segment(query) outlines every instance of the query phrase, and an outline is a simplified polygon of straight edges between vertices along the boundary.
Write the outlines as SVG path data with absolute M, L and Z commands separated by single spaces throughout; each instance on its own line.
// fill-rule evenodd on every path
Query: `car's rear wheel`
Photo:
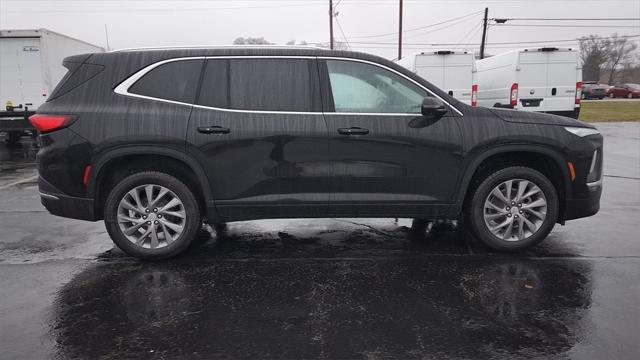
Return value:
M 558 197 L 556 189 L 549 179 L 541 173 L 531 168 L 518 166 L 506 168 L 495 172 L 476 183 L 470 198 L 466 205 L 465 214 L 467 225 L 473 236 L 492 248 L 501 251 L 518 251 L 537 244 L 545 239 L 555 224 L 558 216 Z
M 186 185 L 176 178 L 168 174 L 157 172 L 141 172 L 129 176 L 121 181 L 110 191 L 105 204 L 104 212 L 106 228 L 114 243 L 127 254 L 144 259 L 161 259 L 176 256 L 185 250 L 193 241 L 196 237 L 200 228 L 200 214 L 198 205 L 193 193 Z
M 631 99 L 633 98 L 633 93 L 629 92 L 627 96 L 630 100 Z

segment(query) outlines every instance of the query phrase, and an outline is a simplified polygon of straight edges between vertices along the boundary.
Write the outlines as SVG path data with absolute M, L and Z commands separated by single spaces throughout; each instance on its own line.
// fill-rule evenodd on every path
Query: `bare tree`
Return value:
M 591 35 L 587 37 L 583 37 L 579 39 L 581 51 L 580 54 L 583 65 L 583 80 L 598 81 L 600 78 L 600 73 L 603 65 L 608 62 L 611 45 L 611 41 L 608 39 L 604 39 L 596 35 Z
M 296 45 L 296 40 L 291 40 L 287 42 L 286 45 Z M 297 43 L 299 45 L 308 45 L 308 43 L 304 40 L 302 40 Z
M 631 41 L 626 37 L 620 37 L 616 34 L 614 34 L 611 39 L 608 57 L 606 65 L 606 68 L 610 70 L 609 77 L 609 84 L 613 83 L 616 77 L 619 65 L 624 65 L 625 68 L 629 68 L 632 64 L 634 60 L 632 55 L 637 48 L 637 44 Z
M 262 37 L 256 38 L 249 37 L 245 38 L 241 37 L 237 37 L 233 42 L 234 45 L 273 45 L 273 43 L 271 43 L 266 40 Z

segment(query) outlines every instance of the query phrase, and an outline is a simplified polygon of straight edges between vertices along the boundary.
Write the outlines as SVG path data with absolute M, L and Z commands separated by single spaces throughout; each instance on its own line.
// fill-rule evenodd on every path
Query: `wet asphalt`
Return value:
M 36 185 L 35 146 L 25 137 L 19 147 L 0 146 L 0 359 L 68 358 L 73 359 L 273 358 L 440 359 L 453 358 L 640 359 L 640 123 L 598 124 L 605 137 L 605 177 L 601 210 L 596 216 L 557 226 L 544 243 L 524 253 L 509 255 L 494 253 L 455 230 L 440 228 L 424 240 L 412 241 L 408 235 L 409 219 L 333 219 L 271 220 L 231 223 L 224 234 L 205 236 L 185 256 L 165 262 L 146 263 L 127 257 L 112 245 L 101 222 L 91 223 L 50 216 L 40 205 Z

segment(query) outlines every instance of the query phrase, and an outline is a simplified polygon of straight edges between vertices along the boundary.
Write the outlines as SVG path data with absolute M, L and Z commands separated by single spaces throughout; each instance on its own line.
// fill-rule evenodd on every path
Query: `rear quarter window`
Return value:
M 187 103 L 194 103 L 198 82 L 203 63 L 203 60 L 181 60 L 179 61 L 174 61 L 163 64 L 151 70 L 129 88 L 128 92 L 131 93 L 155 98 Z

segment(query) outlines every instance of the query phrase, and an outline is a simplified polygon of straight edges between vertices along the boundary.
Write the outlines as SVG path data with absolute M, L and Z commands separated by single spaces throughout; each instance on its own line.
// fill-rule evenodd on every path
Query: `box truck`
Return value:
M 511 108 L 527 111 L 544 112 L 577 118 L 580 110 L 581 86 L 582 74 L 578 52 L 574 49 L 568 48 L 545 47 L 541 48 L 514 50 L 476 61 L 478 91 L 477 95 L 478 106 Z
M 65 57 L 85 53 L 104 52 L 104 48 L 66 36 L 46 29 L 34 29 L 30 30 L 0 30 L 0 132 L 7 132 L 9 142 L 16 142 L 26 130 L 33 130 L 27 119 L 44 102 L 67 71 L 62 62 Z
M 446 92 L 460 101 L 472 106 L 476 106 L 475 99 L 475 61 L 473 53 L 465 51 L 438 50 L 427 52 L 419 52 L 406 57 L 398 61 L 397 63 L 412 71 Z

